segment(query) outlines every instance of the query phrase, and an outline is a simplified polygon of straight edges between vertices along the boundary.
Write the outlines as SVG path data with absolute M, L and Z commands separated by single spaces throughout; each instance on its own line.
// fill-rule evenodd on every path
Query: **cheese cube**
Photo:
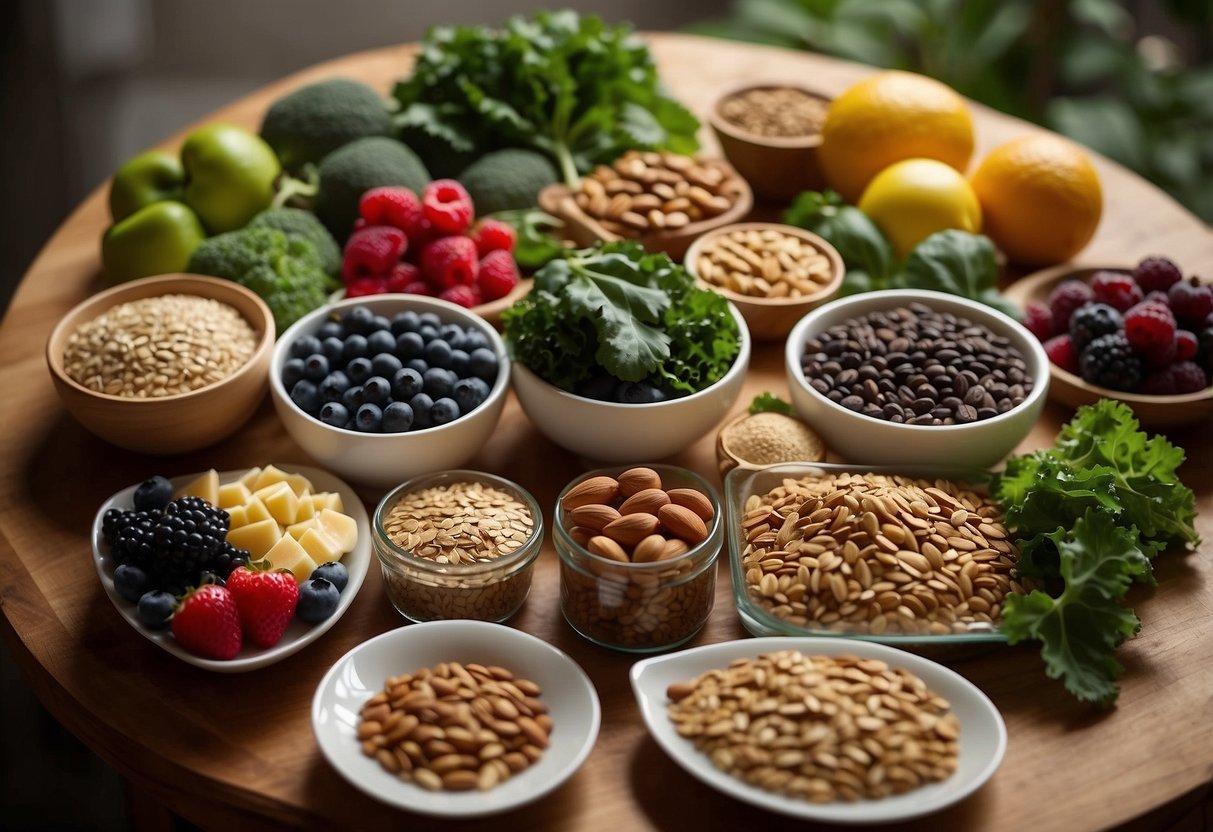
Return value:
M 343 505 L 341 495 L 336 492 L 318 492 L 311 495 L 314 506 L 317 513 L 323 508 L 327 508 L 339 512 L 343 511 Z
M 249 500 L 245 505 L 245 509 L 247 518 L 247 523 L 253 523 L 264 520 L 271 519 L 272 516 L 261 499 L 255 496 L 251 496 Z
M 282 481 L 258 490 L 255 494 L 265 505 L 272 517 L 284 526 L 295 523 L 298 506 L 298 498 L 287 482 Z
M 246 508 L 242 504 L 225 508 L 229 516 L 229 529 L 238 528 L 247 524 L 248 520 Z
M 298 498 L 313 492 L 313 486 L 306 476 L 296 473 L 285 474 L 284 481 L 288 483 Z
M 262 469 L 251 487 L 251 489 L 255 492 L 272 485 L 285 481 L 288 474 L 275 466 L 271 464 Z
M 254 488 L 254 484 L 260 475 L 262 470 L 260 466 L 256 466 L 249 469 L 239 477 L 239 481 L 243 483 L 251 492 Z
M 296 514 L 295 521 L 297 523 L 313 518 L 317 510 L 312 499 L 312 495 L 309 493 L 299 498 Z
M 290 571 L 298 583 L 306 580 L 317 565 L 301 545 L 299 541 L 289 535 L 284 535 L 278 542 L 265 556 L 275 569 L 285 569 Z
M 248 523 L 240 527 L 229 530 L 225 539 L 232 545 L 249 551 L 251 560 L 261 560 L 278 543 L 283 536 L 278 523 L 270 517 L 260 521 Z
M 342 513 L 326 508 L 321 510 L 317 517 L 319 528 L 336 543 L 341 554 L 351 551 L 357 543 L 358 537 L 358 531 L 357 522 L 351 517 Z
M 238 480 L 233 482 L 220 485 L 218 489 L 218 507 L 225 508 L 245 505 L 251 496 L 251 492 L 242 481 Z
M 211 469 L 181 489 L 175 496 L 179 497 L 186 496 L 197 496 L 213 505 L 218 505 L 219 499 L 219 478 L 218 473 L 215 469 Z
M 299 544 L 317 564 L 325 563 L 341 559 L 343 552 L 337 542 L 327 534 L 318 525 L 306 530 L 298 540 Z
M 286 528 L 286 533 L 297 539 L 301 538 L 306 531 L 317 526 L 317 520 L 314 516 L 291 525 Z

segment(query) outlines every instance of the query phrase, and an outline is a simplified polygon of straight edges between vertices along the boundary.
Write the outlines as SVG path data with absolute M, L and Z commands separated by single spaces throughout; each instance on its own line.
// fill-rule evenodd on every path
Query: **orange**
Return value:
M 830 104 L 822 130 L 819 159 L 827 184 L 852 203 L 858 199 L 872 177 L 895 162 L 911 158 L 935 158 L 963 173 L 968 166 L 974 147 L 973 124 L 964 100 L 948 86 L 927 77 L 902 71 L 884 71 L 876 74 L 852 86 Z
M 983 159 L 971 177 L 971 183 L 982 206 L 986 233 L 1009 258 L 1025 265 L 1042 266 L 1064 262 L 1081 250 L 1093 236 L 1102 214 L 1102 191 L 1098 175 L 1088 156 L 1073 143 L 1056 136 L 1041 134 L 1015 139 L 996 148 Z
M 872 219 L 893 245 L 899 257 L 904 257 L 918 243 L 935 232 L 947 229 L 957 229 L 973 233 L 981 231 L 982 217 L 979 203 L 965 176 L 950 166 L 935 159 L 909 159 L 894 164 L 877 174 L 869 183 L 858 203 L 858 208 Z

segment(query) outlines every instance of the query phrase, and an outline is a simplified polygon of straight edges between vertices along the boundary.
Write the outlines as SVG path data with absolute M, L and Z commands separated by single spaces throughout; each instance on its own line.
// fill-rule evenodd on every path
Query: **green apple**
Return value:
M 274 184 L 281 171 L 280 163 L 270 146 L 254 133 L 231 125 L 211 124 L 191 133 L 181 147 L 181 159 L 185 174 L 184 200 L 197 214 L 208 231 L 215 234 L 242 228 L 258 213 L 271 206 L 274 196 Z
M 147 276 L 185 271 L 192 253 L 207 235 L 195 212 L 179 201 L 162 200 L 139 209 L 129 216 L 111 225 L 102 238 L 102 259 L 108 282 L 119 283 Z
M 138 154 L 122 165 L 114 175 L 109 192 L 109 205 L 113 221 L 117 222 L 133 214 L 140 209 L 159 201 L 182 199 L 186 173 L 178 156 L 161 151 L 153 150 Z

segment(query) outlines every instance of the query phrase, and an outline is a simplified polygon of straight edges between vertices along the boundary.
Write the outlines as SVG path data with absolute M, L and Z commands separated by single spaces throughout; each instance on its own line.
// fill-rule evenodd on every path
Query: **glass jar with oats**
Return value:
M 511 617 L 522 606 L 530 590 L 534 563 L 543 540 L 542 512 L 533 497 L 517 484 L 492 474 L 466 470 L 452 470 L 413 478 L 390 492 L 380 501 L 373 518 L 373 547 L 379 559 L 388 598 L 403 616 L 416 622 L 446 619 L 474 619 L 499 622 Z

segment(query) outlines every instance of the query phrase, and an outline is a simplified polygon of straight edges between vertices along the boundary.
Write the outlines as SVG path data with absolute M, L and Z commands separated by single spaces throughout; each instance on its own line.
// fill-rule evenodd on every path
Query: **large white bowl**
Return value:
M 288 433 L 301 448 L 326 468 L 351 481 L 378 488 L 391 487 L 420 474 L 463 466 L 486 442 L 496 426 L 502 410 L 510 380 L 510 363 L 501 337 L 489 323 L 465 309 L 447 301 L 415 295 L 389 294 L 344 300 L 317 310 L 296 322 L 278 339 L 270 366 L 270 388 L 275 408 Z M 292 342 L 304 334 L 315 334 L 328 318 L 356 305 L 366 306 L 376 314 L 390 317 L 401 311 L 434 312 L 446 323 L 475 327 L 486 335 L 499 361 L 499 372 L 487 398 L 477 409 L 445 425 L 400 433 L 366 433 L 329 426 L 303 412 L 292 402 L 280 376 Z
M 751 352 L 750 335 L 744 320 L 732 303 L 728 306 L 739 327 L 739 352 L 726 375 L 708 388 L 684 397 L 648 404 L 627 404 L 602 401 L 571 394 L 541 379 L 519 362 L 513 367 L 514 389 L 523 410 L 543 434 L 560 446 L 587 459 L 613 463 L 652 461 L 670 456 L 682 450 L 708 432 L 729 413 L 743 386 Z
M 1049 381 L 1049 362 L 1041 344 L 1028 330 L 1008 316 L 984 304 L 948 294 L 921 290 L 889 290 L 856 295 L 835 301 L 806 314 L 791 331 L 785 346 L 785 368 L 793 405 L 800 416 L 825 439 L 827 446 L 850 462 L 893 465 L 943 465 L 982 468 L 995 465 L 1019 444 L 1035 424 L 1045 403 Z M 933 426 L 900 424 L 856 413 L 832 401 L 809 386 L 800 366 L 805 344 L 810 337 L 830 327 L 872 312 L 903 306 L 913 302 L 923 303 L 938 312 L 952 312 L 1007 338 L 1023 357 L 1034 382 L 1032 390 L 1020 405 L 998 416 L 964 425 Z

